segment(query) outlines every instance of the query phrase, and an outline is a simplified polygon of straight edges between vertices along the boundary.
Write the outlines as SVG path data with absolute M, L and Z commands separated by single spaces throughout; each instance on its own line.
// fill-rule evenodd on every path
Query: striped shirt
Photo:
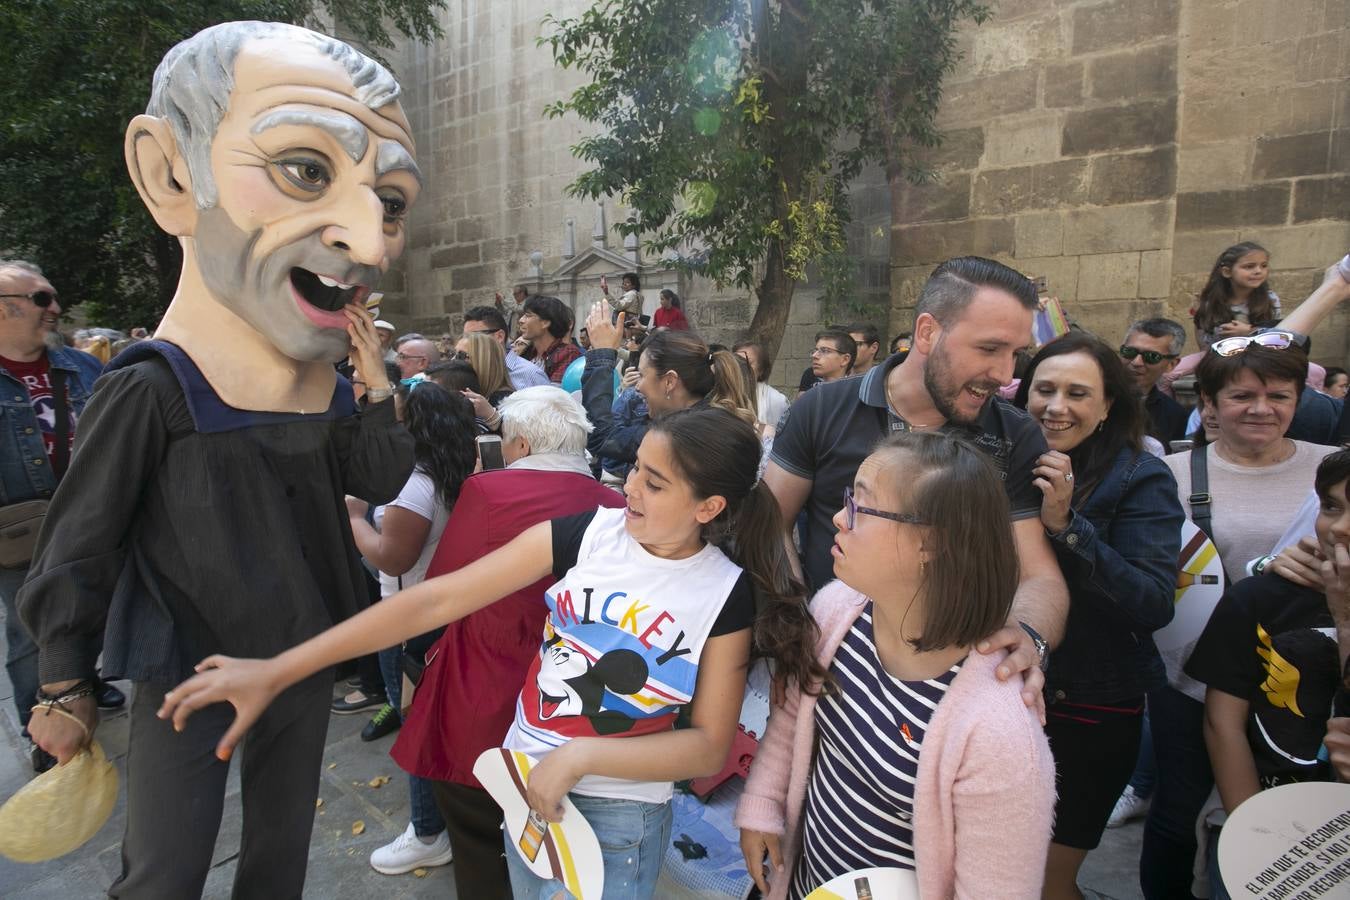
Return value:
M 959 669 L 960 662 L 934 680 L 902 681 L 884 671 L 873 640 L 873 604 L 870 600 L 842 642 L 830 668 L 840 689 L 820 699 L 815 711 L 819 748 L 808 786 L 802 851 L 790 895 L 800 899 L 835 877 L 870 867 L 915 868 L 911 824 L 915 778 L 922 740 L 932 714 Z

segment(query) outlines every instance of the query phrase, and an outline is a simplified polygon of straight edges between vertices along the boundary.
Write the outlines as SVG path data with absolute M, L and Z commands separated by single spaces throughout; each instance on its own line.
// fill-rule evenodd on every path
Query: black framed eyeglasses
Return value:
M 1178 354 L 1165 354 L 1150 350 L 1145 350 L 1123 344 L 1119 349 L 1119 355 L 1126 360 L 1132 360 L 1137 357 L 1142 357 L 1146 364 L 1155 365 L 1165 360 L 1180 358 Z
M 918 525 L 924 525 L 929 524 L 914 514 L 890 512 L 856 505 L 851 485 L 844 488 L 844 507 L 846 515 L 846 524 L 849 531 L 854 530 L 858 513 L 907 524 Z
M 1244 352 L 1254 345 L 1261 346 L 1270 349 L 1283 350 L 1295 345 L 1296 337 L 1292 332 L 1280 330 L 1272 330 L 1251 335 L 1228 337 L 1215 342 L 1211 345 L 1211 350 L 1221 357 L 1230 357 Z
M 0 298 L 13 299 L 26 299 L 31 301 L 36 306 L 40 308 L 46 308 L 58 300 L 57 293 L 50 291 L 41 290 L 23 294 L 0 294 Z

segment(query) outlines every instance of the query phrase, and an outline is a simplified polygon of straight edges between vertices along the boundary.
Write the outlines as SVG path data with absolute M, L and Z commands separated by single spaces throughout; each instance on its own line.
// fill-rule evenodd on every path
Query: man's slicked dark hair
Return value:
M 464 314 L 464 322 L 475 321 L 482 322 L 495 331 L 500 330 L 509 336 L 510 330 L 502 313 L 496 307 L 483 305 L 470 308 Z
M 947 260 L 936 267 L 922 289 L 915 311 L 916 317 L 928 312 L 943 328 L 950 327 L 969 304 L 977 290 L 983 286 L 1003 290 L 1015 297 L 1025 308 L 1033 309 L 1037 307 L 1038 295 L 1034 284 L 1019 272 L 994 260 L 973 256 L 964 256 Z

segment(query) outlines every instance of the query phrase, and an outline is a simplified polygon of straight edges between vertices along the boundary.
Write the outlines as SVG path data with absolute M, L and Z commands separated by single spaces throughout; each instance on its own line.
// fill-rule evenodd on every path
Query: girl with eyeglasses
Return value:
M 1071 595 L 1065 636 L 1050 657 L 1046 673 L 1047 734 L 1056 764 L 1059 792 L 1043 897 L 1047 900 L 1081 900 L 1076 877 L 1089 852 L 1097 847 L 1115 805 L 1133 772 L 1141 739 L 1146 693 L 1166 685 L 1164 666 L 1151 634 L 1171 622 L 1183 515 L 1172 474 L 1142 443 L 1147 414 L 1136 398 L 1136 383 L 1115 351 L 1089 334 L 1071 333 L 1044 345 L 1030 362 L 1015 399 L 1039 425 L 1050 449 L 1037 460 L 1035 483 L 1042 493 L 1041 519 Z
M 801 898 L 834 878 L 872 867 L 913 869 L 924 898 L 976 897 L 1027 900 L 1040 896 L 1055 791 L 1053 761 L 1036 715 L 1022 702 L 1020 681 L 998 682 L 994 671 L 1004 655 L 973 652 L 977 644 L 1004 625 L 1017 583 L 1017 560 L 1005 493 L 984 453 L 945 434 L 912 432 L 892 437 L 862 463 L 835 521 L 834 581 L 817 593 L 810 608 L 820 630 L 816 662 L 828 671 L 824 679 L 790 686 L 783 703 L 774 706 L 736 814 L 746 865 L 765 898 Z

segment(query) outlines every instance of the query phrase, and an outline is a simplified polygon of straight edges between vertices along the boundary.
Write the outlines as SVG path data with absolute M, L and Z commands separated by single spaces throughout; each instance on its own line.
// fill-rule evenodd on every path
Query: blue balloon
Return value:
M 583 355 L 572 362 L 565 371 L 560 387 L 569 392 L 581 391 L 582 387 L 582 376 L 585 366 L 585 356 Z M 614 383 L 614 394 L 618 394 L 620 390 L 620 377 L 617 370 L 612 370 Z

